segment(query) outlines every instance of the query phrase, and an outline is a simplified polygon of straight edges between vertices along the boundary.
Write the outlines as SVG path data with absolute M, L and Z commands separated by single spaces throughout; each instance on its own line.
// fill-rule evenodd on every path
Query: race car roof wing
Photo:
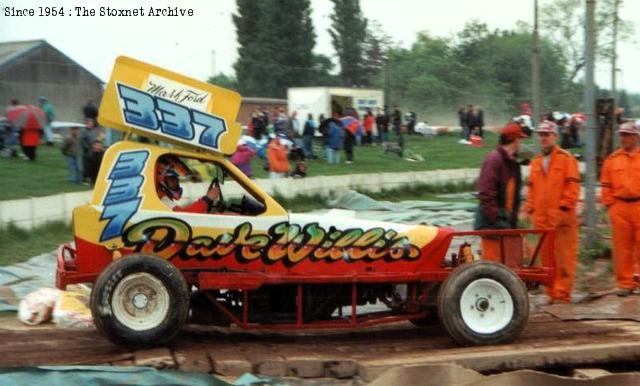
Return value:
M 124 56 L 119 56 L 116 60 L 99 109 L 99 123 L 103 126 L 155 139 L 183 147 L 230 155 L 235 151 L 241 132 L 241 125 L 235 121 L 240 106 L 241 98 L 238 93 Z

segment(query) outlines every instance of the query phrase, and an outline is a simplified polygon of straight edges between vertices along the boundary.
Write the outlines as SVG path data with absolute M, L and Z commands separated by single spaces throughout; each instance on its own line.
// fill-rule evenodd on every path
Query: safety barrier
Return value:
M 445 184 L 451 182 L 472 182 L 478 177 L 479 169 L 474 168 L 454 169 L 393 173 L 379 173 L 321 176 L 309 177 L 302 179 L 259 179 L 255 182 L 264 190 L 270 194 L 278 194 L 287 198 L 293 197 L 297 195 L 312 195 L 319 194 L 325 196 L 340 189 L 358 189 L 376 192 L 384 189 L 388 189 L 416 183 L 439 184 Z M 21 228 L 30 229 L 48 222 L 57 221 L 70 221 L 73 208 L 88 202 L 91 197 L 92 191 L 64 193 L 49 196 L 0 201 L 0 228 L 4 227 L 11 223 Z M 183 200 L 190 200 L 201 196 L 207 187 L 209 183 L 185 183 Z M 229 197 L 242 194 L 244 190 L 234 182 L 227 182 L 224 188 L 225 195 Z M 523 176 L 528 176 L 528 168 L 524 167 Z M 461 130 L 459 127 L 446 128 L 451 131 Z M 496 127 L 488 127 L 485 129 L 495 131 Z M 585 166 L 581 164 L 581 172 Z
M 301 179 L 260 179 L 256 180 L 257 185 L 270 194 L 277 194 L 284 197 L 289 198 L 299 195 L 319 195 L 326 196 L 340 189 L 358 189 L 376 192 L 385 189 L 396 188 L 405 185 L 418 183 L 433 184 L 441 184 L 461 182 L 472 182 L 477 178 L 479 170 L 474 168 L 461 169 L 441 170 L 394 173 L 380 173 L 322 176 L 309 177 Z M 70 221 L 73 208 L 90 201 L 92 191 L 65 193 L 41 197 L 32 197 L 23 199 L 0 201 L 0 227 L 6 226 L 11 223 L 23 229 L 30 229 L 51 221 Z M 206 191 L 209 183 L 183 183 L 184 193 L 183 200 L 190 200 L 200 196 Z M 223 186 L 224 194 L 229 197 L 240 195 L 245 191 L 233 181 L 229 181 Z

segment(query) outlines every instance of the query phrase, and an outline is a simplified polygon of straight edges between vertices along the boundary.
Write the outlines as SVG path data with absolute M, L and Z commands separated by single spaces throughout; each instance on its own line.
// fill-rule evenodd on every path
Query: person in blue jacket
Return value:
M 303 149 L 306 157 L 310 159 L 314 159 L 316 158 L 313 152 L 313 144 L 315 135 L 316 127 L 316 123 L 314 119 L 312 114 L 308 114 L 308 118 L 305 122 L 303 130 Z
M 340 163 L 340 153 L 342 149 L 345 136 L 344 128 L 340 119 L 341 113 L 338 111 L 334 111 L 332 118 L 328 119 L 328 140 L 326 148 L 326 158 L 328 163 L 332 164 L 336 164 Z

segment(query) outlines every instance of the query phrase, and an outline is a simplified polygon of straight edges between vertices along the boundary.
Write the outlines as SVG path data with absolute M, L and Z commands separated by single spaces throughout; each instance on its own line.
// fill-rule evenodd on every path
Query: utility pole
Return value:
M 617 69 L 617 45 L 618 23 L 619 21 L 618 12 L 621 0 L 614 0 L 613 19 L 612 46 L 611 69 L 611 96 L 613 100 L 613 107 L 614 113 L 612 125 L 612 135 L 614 148 L 617 148 L 619 144 L 619 139 L 617 134 L 618 124 L 617 117 L 615 113 L 618 106 L 616 85 Z
M 391 65 L 390 48 L 387 48 L 387 59 L 385 69 L 385 96 L 384 100 L 385 106 L 383 106 L 383 108 L 386 106 L 390 106 L 391 98 Z
M 538 123 L 538 120 L 541 114 L 540 75 L 540 48 L 539 35 L 538 12 L 538 0 L 534 0 L 534 23 L 533 36 L 532 69 L 531 87 L 532 89 L 532 123 L 535 129 Z
M 586 118 L 586 180 L 585 191 L 587 223 L 587 235 L 586 239 L 587 247 L 592 247 L 596 239 L 596 208 L 595 197 L 596 175 L 595 161 L 596 145 L 596 124 L 594 112 L 595 108 L 595 86 L 594 82 L 595 42 L 595 0 L 586 0 L 585 51 L 585 77 L 584 106 Z

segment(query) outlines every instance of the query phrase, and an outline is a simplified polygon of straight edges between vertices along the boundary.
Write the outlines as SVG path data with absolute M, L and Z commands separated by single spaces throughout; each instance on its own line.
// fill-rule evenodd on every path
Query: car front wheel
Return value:
M 159 345 L 167 342 L 175 336 L 188 317 L 189 303 L 188 288 L 180 271 L 168 261 L 151 255 L 136 254 L 123 257 L 110 264 L 98 278 L 94 285 L 91 297 L 91 312 L 97 329 L 112 342 L 118 345 L 132 347 L 143 347 Z

